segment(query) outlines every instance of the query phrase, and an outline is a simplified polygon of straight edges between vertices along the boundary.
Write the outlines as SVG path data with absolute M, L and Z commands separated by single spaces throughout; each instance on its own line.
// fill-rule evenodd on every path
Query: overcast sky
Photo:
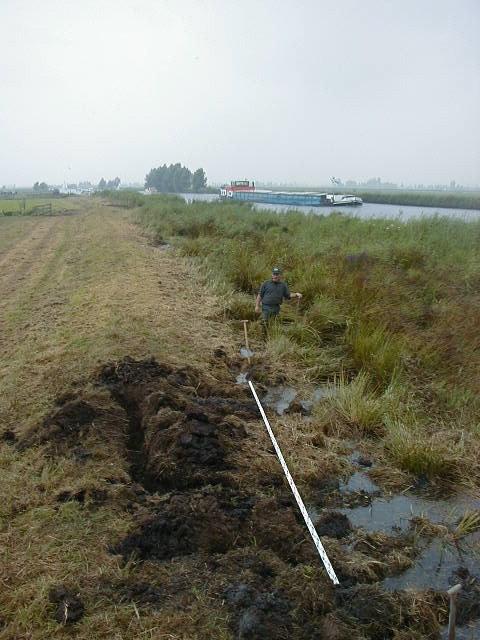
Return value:
M 399 183 L 445 183 L 480 184 L 480 0 L 41 0 L 0 0 L 0 184 L 30 185 L 37 180 L 52 183 L 120 177 L 123 182 L 139 180 L 154 166 L 178 161 L 193 169 L 203 166 L 211 183 L 243 177 L 258 180 L 324 185 L 332 175 L 359 180 L 376 176 Z

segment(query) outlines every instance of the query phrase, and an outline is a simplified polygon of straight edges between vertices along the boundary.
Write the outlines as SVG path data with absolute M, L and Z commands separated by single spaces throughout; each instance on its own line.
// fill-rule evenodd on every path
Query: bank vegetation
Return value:
M 436 215 L 404 222 L 379 219 L 363 220 L 337 213 L 326 215 L 282 214 L 255 211 L 247 205 L 232 203 L 186 203 L 179 198 L 158 196 L 135 201 L 135 217 L 157 243 L 174 243 L 182 254 L 200 263 L 211 286 L 223 300 L 225 317 L 232 320 L 249 319 L 255 322 L 254 295 L 274 264 L 283 267 L 289 284 L 304 295 L 300 306 L 284 305 L 281 322 L 270 330 L 264 352 L 282 371 L 290 368 L 308 382 L 334 387 L 331 400 L 320 404 L 315 411 L 323 432 L 379 439 L 386 454 L 401 470 L 433 479 L 460 482 L 478 482 L 475 458 L 479 452 L 480 335 L 477 328 L 480 308 L 480 221 L 466 222 Z M 251 323 L 252 337 L 261 340 L 260 322 Z

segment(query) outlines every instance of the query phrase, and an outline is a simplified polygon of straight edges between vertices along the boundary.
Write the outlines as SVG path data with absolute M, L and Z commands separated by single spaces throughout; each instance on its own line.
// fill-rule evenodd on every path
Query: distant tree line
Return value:
M 49 190 L 49 186 L 47 183 L 43 182 L 37 182 L 39 181 L 35 182 L 33 186 L 33 190 L 37 192 L 46 192 Z
M 200 168 L 192 173 L 187 167 L 183 167 L 179 162 L 175 164 L 165 165 L 150 170 L 145 179 L 145 188 L 155 189 L 159 192 L 169 193 L 196 192 L 200 192 L 205 190 L 207 183 L 207 178 L 204 169 Z
M 102 190 L 109 189 L 118 189 L 119 186 L 121 181 L 119 177 L 114 178 L 116 179 L 106 181 L 103 177 L 102 177 L 98 184 L 98 188 Z

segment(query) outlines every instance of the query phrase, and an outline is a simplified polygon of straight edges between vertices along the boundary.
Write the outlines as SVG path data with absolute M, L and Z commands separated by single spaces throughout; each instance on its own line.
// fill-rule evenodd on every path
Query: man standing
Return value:
M 260 304 L 261 306 L 263 321 L 266 322 L 270 319 L 278 316 L 280 310 L 280 306 L 284 299 L 290 300 L 293 296 L 301 300 L 301 293 L 290 293 L 289 289 L 286 283 L 282 281 L 282 270 L 276 267 L 272 269 L 272 275 L 271 280 L 268 280 L 263 283 L 257 296 L 255 309 L 256 313 L 260 313 Z

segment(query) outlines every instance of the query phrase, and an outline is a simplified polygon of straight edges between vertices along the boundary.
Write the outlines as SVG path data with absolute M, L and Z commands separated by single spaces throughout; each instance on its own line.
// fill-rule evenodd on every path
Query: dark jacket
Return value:
M 291 296 L 289 289 L 286 283 L 282 281 L 276 282 L 267 279 L 261 286 L 259 294 L 263 305 L 272 306 L 277 306 L 281 305 L 284 299 L 290 300 Z

